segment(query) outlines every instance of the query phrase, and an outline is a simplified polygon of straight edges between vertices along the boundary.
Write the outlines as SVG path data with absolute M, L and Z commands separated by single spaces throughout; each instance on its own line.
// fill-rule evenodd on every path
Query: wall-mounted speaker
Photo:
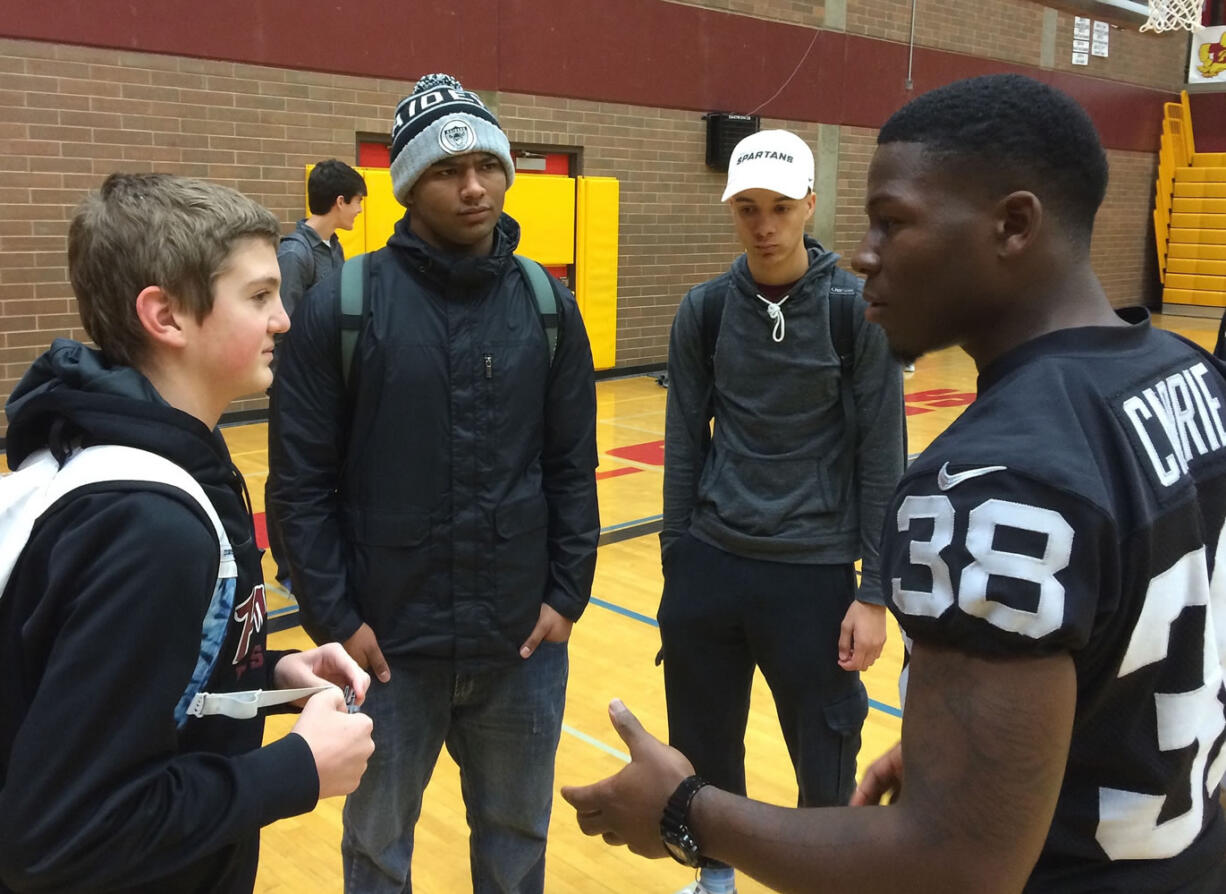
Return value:
M 745 137 L 757 132 L 760 128 L 760 116 L 712 112 L 703 116 L 707 126 L 706 135 L 706 165 L 714 170 L 724 172 L 728 170 L 731 154 L 736 145 Z

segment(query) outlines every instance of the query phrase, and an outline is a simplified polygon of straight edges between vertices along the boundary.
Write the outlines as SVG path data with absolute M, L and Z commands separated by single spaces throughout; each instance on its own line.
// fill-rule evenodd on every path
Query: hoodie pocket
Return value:
M 710 482 L 704 482 L 707 492 L 706 498 L 712 502 L 721 520 L 730 527 L 748 535 L 773 537 L 785 529 L 794 528 L 798 519 L 812 519 L 835 512 L 839 507 L 839 496 L 825 463 L 812 456 L 796 458 L 732 455 L 719 462 Z

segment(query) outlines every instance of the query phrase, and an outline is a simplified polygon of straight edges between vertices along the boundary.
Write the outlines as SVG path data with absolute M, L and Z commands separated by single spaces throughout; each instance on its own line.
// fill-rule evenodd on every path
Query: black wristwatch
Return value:
M 701 855 L 698 844 L 694 838 L 689 826 L 689 813 L 691 804 L 698 791 L 710 783 L 696 775 L 692 775 L 681 782 L 668 801 L 660 821 L 660 833 L 664 846 L 672 857 L 684 865 L 695 868 L 708 865 L 711 861 Z

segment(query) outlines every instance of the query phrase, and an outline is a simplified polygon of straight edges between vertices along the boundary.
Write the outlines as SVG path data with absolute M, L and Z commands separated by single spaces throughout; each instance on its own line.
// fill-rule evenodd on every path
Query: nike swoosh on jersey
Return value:
M 938 473 L 937 483 L 940 490 L 947 491 L 951 489 L 964 481 L 999 471 L 1004 471 L 1008 467 L 1001 465 L 987 466 L 969 469 L 958 473 L 951 474 L 947 471 L 949 463 L 945 462 Z

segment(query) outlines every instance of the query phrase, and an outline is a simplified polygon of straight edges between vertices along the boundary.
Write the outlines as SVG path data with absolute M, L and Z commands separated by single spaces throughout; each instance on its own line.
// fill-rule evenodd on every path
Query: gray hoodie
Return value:
M 840 396 L 840 362 L 832 342 L 827 294 L 838 256 L 806 236 L 810 267 L 780 307 L 785 322 L 780 342 L 773 337 L 778 321 L 770 317 L 742 254 L 727 273 L 691 289 L 681 302 L 670 336 L 665 458 L 662 552 L 666 567 L 671 546 L 686 530 L 704 542 L 741 557 L 791 563 L 836 564 L 864 558 L 858 600 L 882 604 L 878 550 L 884 511 L 905 464 L 905 435 L 901 369 L 889 353 L 883 330 L 863 319 L 863 302 L 858 299 L 854 320 L 855 457 L 844 456 L 844 422 Z M 726 293 L 713 364 L 704 355 L 703 306 L 718 289 Z

